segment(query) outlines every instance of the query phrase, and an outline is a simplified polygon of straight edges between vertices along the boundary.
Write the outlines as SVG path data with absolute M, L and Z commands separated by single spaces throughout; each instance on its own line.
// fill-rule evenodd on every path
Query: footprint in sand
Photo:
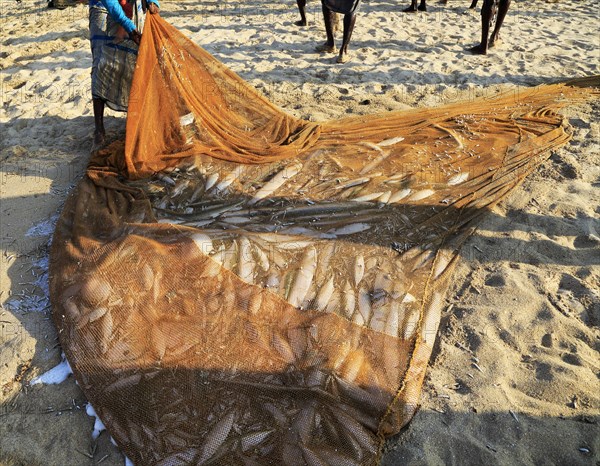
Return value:
M 498 274 L 490 274 L 486 277 L 485 281 L 485 285 L 493 287 L 502 287 L 506 285 L 506 283 L 505 279 L 502 275 Z
M 581 176 L 576 166 L 566 162 L 560 167 L 560 171 L 563 176 L 568 179 L 576 179 L 581 177 Z
M 561 277 L 559 284 L 559 291 L 569 291 L 576 297 L 581 297 L 589 295 L 590 291 L 585 284 L 582 283 L 579 279 L 572 275 L 564 273 Z
M 537 363 L 535 370 L 536 378 L 539 380 L 547 381 L 551 381 L 555 378 L 552 372 L 552 368 L 549 364 L 545 363 Z
M 563 355 L 561 359 L 566 363 L 572 365 L 578 366 L 582 366 L 584 364 L 583 363 L 580 356 L 576 354 L 572 353 L 568 353 L 564 355 Z
M 598 248 L 600 245 L 600 237 L 592 233 L 586 235 L 579 235 L 574 239 L 573 246 L 578 249 L 585 249 Z
M 548 348 L 552 348 L 553 346 L 553 337 L 551 333 L 544 334 L 541 340 L 541 345 L 544 347 Z

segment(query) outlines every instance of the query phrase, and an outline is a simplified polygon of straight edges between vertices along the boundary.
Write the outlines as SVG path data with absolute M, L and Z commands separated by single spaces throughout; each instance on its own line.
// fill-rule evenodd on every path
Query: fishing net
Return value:
M 188 464 L 256 465 L 368 465 L 379 459 L 384 438 L 399 431 L 413 416 L 444 303 L 443 296 L 460 247 L 474 226 L 474 220 L 505 196 L 555 148 L 569 140 L 564 119 L 553 110 L 593 94 L 589 89 L 552 85 L 445 107 L 349 118 L 317 124 L 297 119 L 278 110 L 227 68 L 155 15 L 148 15 L 130 98 L 126 138 L 95 154 L 85 176 L 67 202 L 56 228 L 51 255 L 51 300 L 61 342 L 77 380 L 118 445 L 135 464 L 169 466 Z

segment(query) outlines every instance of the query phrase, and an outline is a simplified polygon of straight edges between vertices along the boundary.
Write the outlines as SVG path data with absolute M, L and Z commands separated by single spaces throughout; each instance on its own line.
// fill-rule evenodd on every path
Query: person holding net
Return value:
M 155 14 L 159 14 L 159 4 L 157 0 L 95 0 L 90 0 L 89 24 L 92 55 L 92 65 L 91 76 L 93 109 L 95 125 L 94 138 L 92 150 L 98 150 L 105 142 L 105 130 L 103 120 L 105 104 L 117 111 L 126 111 L 132 79 L 146 11 Z

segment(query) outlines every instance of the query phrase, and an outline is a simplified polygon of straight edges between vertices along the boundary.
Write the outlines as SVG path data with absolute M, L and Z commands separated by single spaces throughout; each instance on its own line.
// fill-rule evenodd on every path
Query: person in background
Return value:
M 335 45 L 334 36 L 336 29 L 337 17 L 336 13 L 344 14 L 343 25 L 343 40 L 337 59 L 337 63 L 344 63 L 349 60 L 348 47 L 356 20 L 356 12 L 359 6 L 360 0 L 322 0 L 322 8 L 324 19 L 327 39 L 325 44 L 315 47 L 317 51 L 323 53 L 335 53 L 337 50 Z
M 90 40 L 92 52 L 92 68 L 91 73 L 93 109 L 95 125 L 93 150 L 100 148 L 105 140 L 105 130 L 103 120 L 105 104 L 116 111 L 126 111 L 132 79 L 146 11 L 155 14 L 159 14 L 159 4 L 157 0 L 142 1 L 138 0 L 90 0 L 89 11 Z
M 426 2 L 426 0 L 421 0 L 419 5 L 417 7 L 418 1 L 419 0 L 411 0 L 411 5 L 403 10 L 403 12 L 427 11 Z
M 295 22 L 294 24 L 301 27 L 308 26 L 308 22 L 306 14 L 306 6 L 307 0 L 297 0 L 298 7 L 301 18 L 300 20 Z M 339 25 L 339 19 L 337 14 L 334 14 L 334 33 L 337 32 Z
M 403 12 L 427 11 L 426 2 L 426 0 L 420 0 L 420 2 L 418 5 L 418 0 L 411 0 L 411 5 L 403 10 Z M 476 8 L 476 7 L 478 0 L 472 0 L 472 2 L 469 8 L 472 9 Z M 445 3 L 446 5 L 448 0 L 441 0 L 441 3 L 445 5 Z
M 501 41 L 499 33 L 512 0 L 484 0 L 481 11 L 482 19 L 482 32 L 481 43 L 469 49 L 472 54 L 487 54 L 488 47 L 492 47 Z M 494 29 L 491 35 L 488 34 L 493 23 L 495 17 L 495 22 Z

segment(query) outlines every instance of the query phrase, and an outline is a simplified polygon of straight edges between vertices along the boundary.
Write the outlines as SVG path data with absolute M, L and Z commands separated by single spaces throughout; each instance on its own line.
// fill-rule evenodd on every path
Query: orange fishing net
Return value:
M 357 117 L 318 124 L 299 120 L 279 111 L 228 69 L 157 16 L 148 15 L 130 99 L 126 139 L 93 156 L 87 174 L 67 202 L 57 226 L 51 253 L 51 300 L 61 342 L 77 380 L 117 443 L 135 464 L 169 466 L 188 464 L 254 465 L 365 465 L 377 462 L 384 438 L 399 431 L 413 416 L 442 311 L 444 293 L 460 246 L 474 226 L 473 220 L 504 197 L 555 148 L 569 140 L 564 121 L 553 109 L 591 95 L 593 91 L 561 85 L 546 86 L 508 95 L 439 108 Z

